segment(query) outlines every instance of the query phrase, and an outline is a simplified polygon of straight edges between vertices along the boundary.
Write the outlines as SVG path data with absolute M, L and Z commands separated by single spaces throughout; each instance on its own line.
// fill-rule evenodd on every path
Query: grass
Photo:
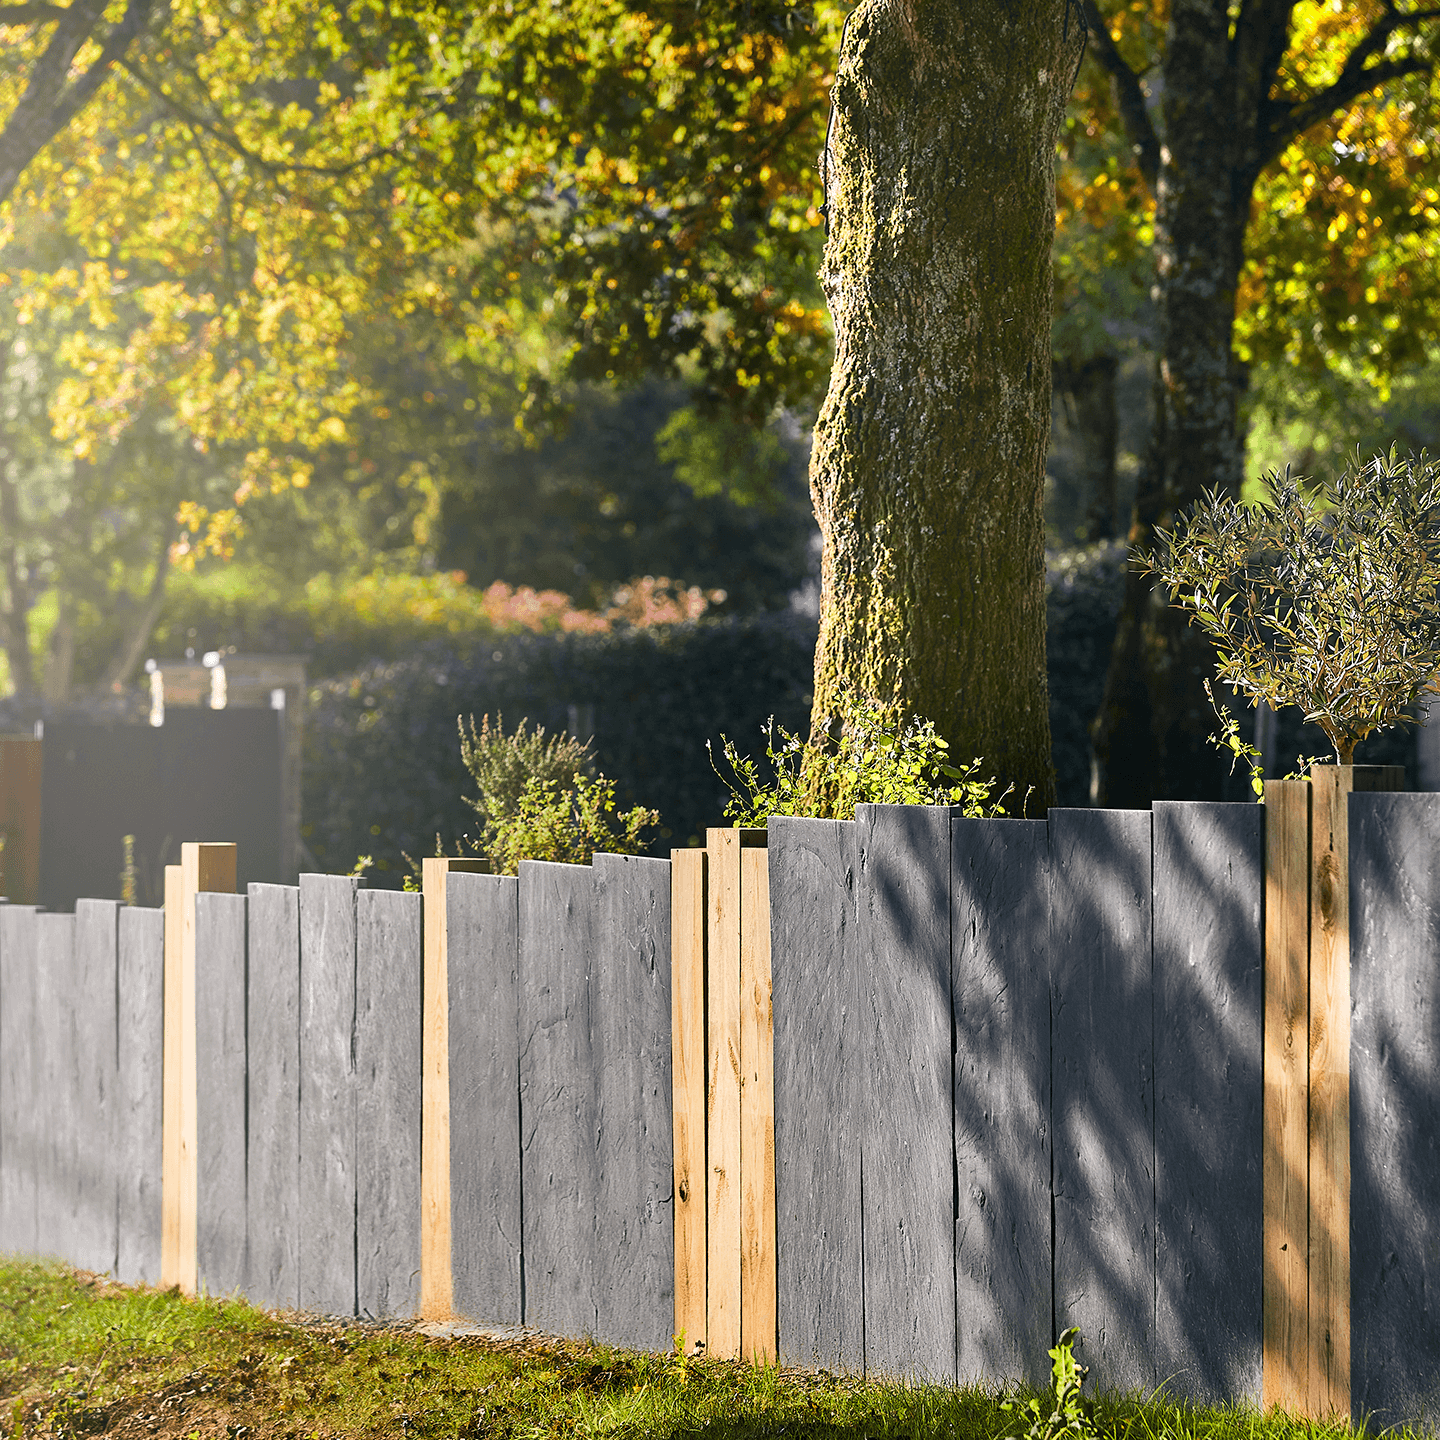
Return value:
M 516 1440 L 584 1436 L 814 1437 L 820 1440 L 887 1440 L 891 1437 L 957 1437 L 961 1440 L 997 1440 L 1026 1430 L 995 1390 L 862 1382 L 858 1378 L 620 1351 L 598 1344 L 535 1339 L 427 1338 L 407 1325 L 372 1326 L 279 1318 L 234 1301 L 182 1298 L 177 1292 L 123 1287 L 58 1265 L 10 1260 L 0 1266 L 0 1432 L 12 1436 L 155 1436 L 165 1440 L 326 1440 L 330 1437 L 512 1437 Z M 1312 1440 L 1349 1434 L 1349 1427 L 1308 1425 L 1240 1407 L 1198 1409 L 1110 1396 L 1096 1403 L 1093 1418 L 1105 1440 Z

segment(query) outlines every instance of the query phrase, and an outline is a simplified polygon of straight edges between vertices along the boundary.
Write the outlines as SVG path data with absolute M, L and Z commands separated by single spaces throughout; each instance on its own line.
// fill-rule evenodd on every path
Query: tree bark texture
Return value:
M 958 760 L 976 756 L 1038 811 L 1053 800 L 1046 676 L 1042 499 L 1049 421 L 1055 146 L 1084 33 L 1078 14 L 1062 0 L 861 0 L 848 21 L 833 89 L 831 126 L 823 159 L 828 227 L 821 277 L 834 320 L 837 356 L 815 431 L 810 483 L 823 543 L 813 731 L 829 730 L 846 696 L 877 699 L 933 721 Z

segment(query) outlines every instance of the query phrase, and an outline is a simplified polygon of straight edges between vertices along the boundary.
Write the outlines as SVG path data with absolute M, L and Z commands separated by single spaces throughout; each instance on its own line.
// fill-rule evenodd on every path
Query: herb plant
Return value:
M 1136 552 L 1136 562 L 1167 585 L 1172 600 L 1215 643 L 1218 675 L 1230 688 L 1276 709 L 1295 704 L 1325 732 L 1340 764 L 1352 764 L 1355 746 L 1373 731 L 1414 723 L 1440 671 L 1440 467 L 1425 454 L 1399 459 L 1393 450 L 1362 465 L 1358 454 L 1338 479 L 1311 486 L 1272 471 L 1263 478 L 1263 501 L 1253 507 L 1213 490 L 1158 538 L 1152 552 Z
M 1028 1428 L 1013 1440 L 1094 1440 L 1098 1433 L 1087 1402 L 1080 1393 L 1089 1369 L 1077 1361 L 1073 1350 L 1081 1343 L 1078 1327 L 1071 1327 L 1061 1334 L 1055 1347 L 1047 1352 L 1052 1360 L 1052 1391 L 1043 1398 L 1033 1398 L 1021 1405 L 1007 1401 L 1002 1408 L 1008 1411 L 1017 1411 L 1029 1420 Z

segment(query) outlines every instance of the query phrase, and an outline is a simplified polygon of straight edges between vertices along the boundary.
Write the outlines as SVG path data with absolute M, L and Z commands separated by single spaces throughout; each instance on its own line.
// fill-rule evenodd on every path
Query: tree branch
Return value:
M 1095 0 L 1082 0 L 1084 15 L 1094 42 L 1097 59 L 1110 75 L 1114 84 L 1120 113 L 1143 177 L 1153 193 L 1156 188 L 1160 161 L 1160 144 L 1149 115 L 1139 77 L 1121 55 Z
M 0 25 L 15 26 L 45 23 L 60 20 L 69 13 L 63 8 L 41 3 L 36 4 L 0 5 Z
M 27 166 L 51 139 L 62 130 L 95 93 L 113 64 L 124 55 L 143 27 L 155 0 L 130 0 L 124 17 L 110 32 L 95 63 L 69 86 L 65 83 L 76 54 L 101 23 L 107 0 L 77 0 L 60 13 L 48 46 L 32 70 L 27 87 L 0 134 L 0 201 L 11 193 Z M 28 11 L 30 7 L 13 7 Z

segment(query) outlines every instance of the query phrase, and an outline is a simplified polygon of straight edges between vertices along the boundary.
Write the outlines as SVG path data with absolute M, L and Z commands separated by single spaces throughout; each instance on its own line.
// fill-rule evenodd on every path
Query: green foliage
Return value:
M 849 696 L 841 714 L 838 736 L 812 744 L 770 718 L 764 728 L 771 778 L 766 778 L 757 762 L 740 754 L 733 741 L 722 735 L 722 756 L 734 779 L 724 781 L 732 794 L 724 814 L 738 826 L 763 826 L 771 815 L 806 815 L 824 818 L 853 819 L 857 803 L 950 805 L 960 807 L 968 817 L 1003 815 L 1010 789 L 991 799 L 997 781 L 980 779 L 981 758 L 959 766 L 948 763 L 948 746 L 928 720 L 906 720 L 876 700 L 859 701 Z
M 1081 1343 L 1078 1327 L 1070 1327 L 1061 1334 L 1056 1345 L 1048 1353 L 1052 1361 L 1052 1389 L 1048 1396 L 1032 1398 L 1022 1404 L 1005 1402 L 1002 1408 L 1008 1411 L 1017 1411 L 1030 1422 L 1028 1428 L 1018 1440 L 1079 1440 L 1093 1440 L 1098 1434 L 1089 1403 L 1082 1398 L 1081 1390 L 1089 1369 L 1076 1360 L 1074 1350 Z
M 1203 687 L 1220 724 L 1220 731 L 1209 735 L 1210 743 L 1223 753 L 1231 755 L 1231 775 L 1237 764 L 1244 763 L 1249 773 L 1249 782 L 1258 802 L 1263 801 L 1265 780 L 1262 751 L 1242 737 L 1239 723 L 1225 706 L 1216 699 L 1210 682 L 1207 678 L 1203 683 Z M 1295 770 L 1283 777 L 1286 781 L 1303 779 L 1311 766 L 1320 763 L 1320 756 L 1297 756 Z
M 494 863 L 497 873 L 516 874 L 520 859 L 589 864 L 594 853 L 637 854 L 645 850 L 644 830 L 659 823 L 659 812 L 639 806 L 617 813 L 614 781 L 586 772 L 594 769 L 590 744 L 563 733 L 548 737 L 542 725 L 528 729 L 525 719 L 507 736 L 499 716 L 493 729 L 486 714 L 477 730 L 472 714 L 468 729 L 462 716 L 458 721 L 462 761 L 479 790 L 479 797 L 462 797 L 483 821 L 483 837 L 471 847 Z
M 1263 503 L 1253 508 L 1213 490 L 1158 538 L 1152 552 L 1136 552 L 1137 563 L 1163 580 L 1172 598 L 1215 644 L 1218 654 L 1217 673 L 1232 689 L 1277 708 L 1297 706 L 1326 733 L 1340 764 L 1352 763 L 1355 745 L 1373 731 L 1415 723 L 1408 710 L 1437 689 L 1432 679 L 1440 665 L 1440 468 L 1425 455 L 1399 460 L 1394 449 L 1363 465 L 1357 456 L 1341 476 L 1307 491 L 1297 479 L 1271 472 L 1263 480 Z

